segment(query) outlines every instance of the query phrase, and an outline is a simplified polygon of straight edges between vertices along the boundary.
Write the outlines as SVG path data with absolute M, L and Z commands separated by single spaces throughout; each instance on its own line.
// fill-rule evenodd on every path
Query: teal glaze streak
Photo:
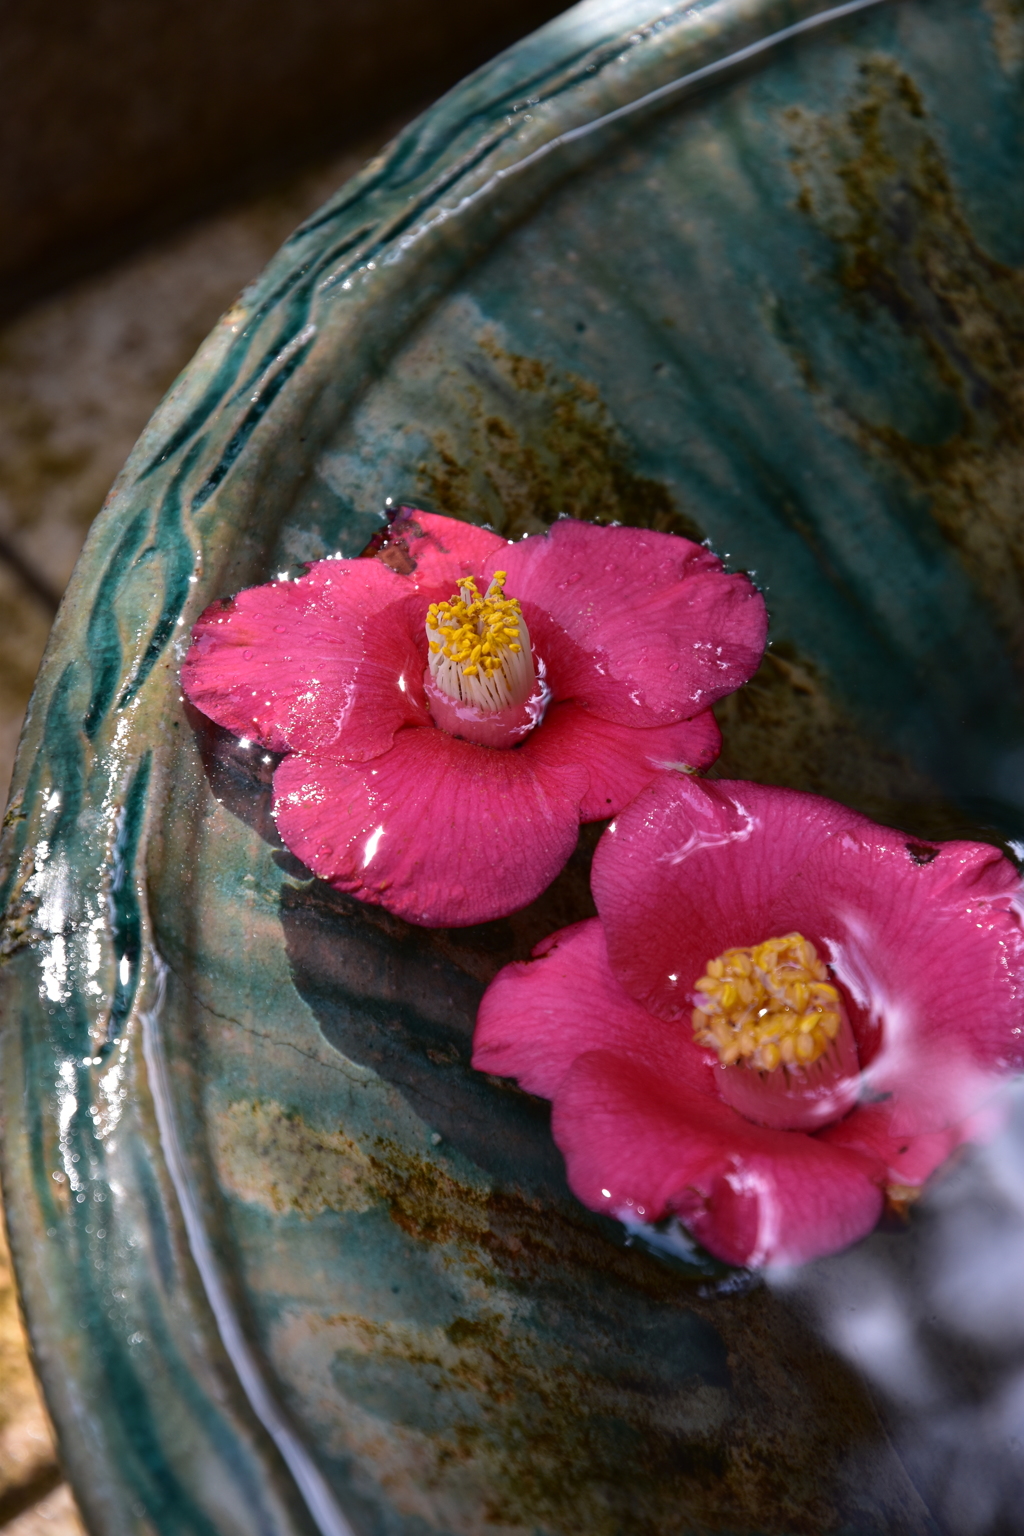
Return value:
M 100 582 L 95 603 L 90 614 L 87 632 L 88 655 L 93 675 L 92 691 L 83 724 L 87 736 L 92 739 L 105 718 L 117 690 L 122 668 L 122 649 L 117 617 L 116 598 L 145 537 L 150 522 L 145 510 L 137 513 L 130 521 L 110 558 Z
M 244 414 L 219 460 L 197 491 L 192 501 L 193 512 L 201 509 L 226 476 L 244 449 L 250 437 L 292 375 L 301 364 L 309 350 L 312 341 L 311 337 L 304 345 L 296 347 L 260 392 L 259 397 Z M 186 594 L 182 593 L 182 605 Z
M 228 396 L 238 399 L 255 381 L 301 328 L 307 316 L 309 271 L 301 266 L 297 271 L 288 273 L 278 285 L 272 288 L 252 310 L 192 408 L 181 422 L 140 468 L 138 478 L 140 482 L 148 479 L 165 466 L 199 431 Z M 250 346 L 262 323 L 276 313 L 284 302 L 295 312 L 291 322 L 278 331 L 262 358 L 243 381 L 239 376 Z M 299 291 L 297 300 L 291 291 L 297 287 Z
M 84 756 L 79 735 L 79 722 L 76 717 L 72 701 L 80 675 L 80 665 L 75 661 L 68 661 L 63 667 L 47 711 L 45 761 L 50 785 L 59 789 L 61 800 L 57 815 L 48 828 L 49 841 L 55 846 L 74 846 L 85 792 Z
M 313 300 L 350 279 L 370 261 L 384 259 L 421 220 L 426 212 L 511 141 L 519 126 L 516 119 L 486 133 L 470 155 L 460 157 L 439 176 L 429 177 L 437 160 L 468 131 L 497 116 L 522 110 L 521 97 L 529 91 L 528 106 L 559 98 L 645 39 L 641 37 L 622 38 L 621 33 L 611 46 L 580 51 L 569 71 L 542 72 L 529 82 L 518 81 L 514 93 L 469 113 L 468 117 L 455 117 L 450 132 L 429 146 L 429 162 L 416 164 L 392 180 L 385 171 L 358 184 L 359 202 L 381 186 L 391 195 L 415 179 L 427 184 L 402 202 L 401 213 L 374 224 L 366 221 L 354 236 L 347 230 L 337 245 L 324 238 L 331 226 L 353 205 L 347 201 L 299 229 L 290 244 L 307 234 L 317 234 L 320 247 L 313 258 L 291 267 L 278 284 L 272 284 L 239 334 L 201 401 L 140 473 L 145 478 L 167 462 L 201 427 L 219 400 L 218 386 L 237 371 L 251 336 L 287 295 L 288 321 L 271 346 L 238 385 L 235 398 L 241 397 L 303 329 L 312 314 Z M 591 137 L 622 117 L 658 104 L 666 93 L 673 95 L 812 27 L 886 0 L 852 0 L 847 4 L 801 20 L 707 65 L 618 109 L 550 140 L 532 155 L 512 161 L 509 174 L 534 167 L 538 159 L 573 144 L 578 137 Z M 229 442 L 219 466 L 218 485 L 250 434 L 247 412 Z M 658 18 L 659 29 L 679 18 L 696 15 L 696 7 L 683 5 Z M 392 149 L 392 159 L 400 162 L 407 130 Z M 204 486 L 196 505 L 202 505 L 209 493 Z M 484 195 L 494 190 L 491 182 L 484 182 Z M 327 277 L 322 276 L 327 266 L 336 267 Z M 452 93 L 453 104 L 465 86 Z M 335 266 L 342 253 L 350 258 Z
M 392 226 L 399 233 L 495 149 L 512 140 L 520 124 L 516 120 L 530 102 L 553 99 L 572 89 L 586 74 L 596 72 L 627 50 L 635 47 L 639 39 L 623 38 L 621 13 L 629 8 L 646 19 L 646 6 L 609 6 L 610 20 L 618 24 L 598 42 L 589 37 L 553 68 L 543 60 L 544 47 L 536 49 L 541 59 L 530 74 L 521 73 L 531 38 L 505 54 L 509 67 L 503 69 L 500 57 L 455 87 L 437 107 L 448 106 L 404 129 L 369 170 L 356 178 L 296 229 L 283 248 L 288 251 L 337 221 L 353 206 L 380 188 L 403 190 L 434 174 L 424 189 L 416 188 L 415 201 Z M 694 7 L 681 4 L 668 8 L 660 19 L 662 27 Z M 538 40 L 568 21 L 570 12 L 537 34 Z M 466 138 L 473 145 L 467 154 L 454 158 Z
M 144 823 L 152 762 L 152 752 L 147 750 L 135 771 L 125 797 L 112 854 L 110 884 L 111 934 L 116 976 L 105 1045 L 106 1051 L 119 1040 L 132 1008 L 138 988 L 142 955 L 142 925 L 138 894 L 139 872 L 137 860 Z M 124 966 L 129 970 L 126 978 L 121 974 Z
M 195 562 L 195 552 L 182 524 L 182 486 L 201 454 L 204 443 L 200 438 L 184 457 L 159 507 L 152 536 L 152 545 L 143 555 L 159 553 L 163 570 L 163 601 L 151 634 L 138 662 L 137 669 L 124 688 L 118 703 L 118 709 L 123 709 L 137 695 L 173 634 L 187 599 Z
M 120 1254 L 111 1262 L 110 1247 L 116 1248 L 116 1218 L 108 1199 L 98 1204 L 95 1196 L 103 1193 L 103 1150 L 88 1112 L 91 1098 L 88 1070 L 80 1065 L 77 1076 L 78 1109 L 68 1127 L 67 1146 L 80 1159 L 86 1200 L 72 1203 L 69 1217 L 62 1221 L 50 1198 L 46 1201 L 49 1221 L 58 1223 L 64 1262 L 80 1278 L 64 1304 L 73 1310 L 68 1320 L 75 1332 L 87 1331 L 90 1357 L 80 1380 L 92 1413 L 103 1403 L 117 1403 L 120 1407 L 106 1451 L 115 1459 L 128 1503 L 159 1521 L 160 1536 L 218 1536 L 223 1527 L 176 1472 L 167 1454 L 167 1435 L 176 1418 L 185 1416 L 223 1459 L 227 1471 L 241 1483 L 254 1534 L 272 1536 L 281 1529 L 260 1488 L 260 1479 L 235 1438 L 225 1434 L 221 1415 L 200 1388 L 174 1322 L 173 1298 L 183 1279 L 167 1225 L 170 1214 L 146 1156 L 139 1161 L 139 1193 L 147 1221 L 152 1272 L 127 1279 L 120 1274 Z M 126 1332 L 144 1331 L 144 1343 L 126 1349 Z M 44 1165 L 36 1175 L 47 1196 L 53 1187 Z M 130 1306 L 117 1299 L 126 1283 L 135 1287 Z M 153 1392 L 162 1378 L 174 1383 L 174 1391 Z M 104 1239 L 96 1235 L 103 1222 L 111 1225 Z M 35 1043 L 25 1040 L 30 1054 Z

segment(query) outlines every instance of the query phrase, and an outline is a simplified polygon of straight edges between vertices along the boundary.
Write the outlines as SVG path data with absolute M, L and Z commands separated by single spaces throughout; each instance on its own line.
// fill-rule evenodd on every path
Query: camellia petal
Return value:
M 590 784 L 581 805 L 581 819 L 586 822 L 614 816 L 668 767 L 692 772 L 710 766 L 720 751 L 721 735 L 712 711 L 706 710 L 694 718 L 665 726 L 636 729 L 605 720 L 569 701 L 549 707 L 542 733 L 537 733 L 536 748 L 554 761 L 557 756 L 586 765 Z
M 527 1091 L 552 1099 L 577 1057 L 595 1049 L 643 1060 L 652 1070 L 678 1075 L 712 1095 L 712 1069 L 686 1030 L 657 1019 L 625 993 L 609 969 L 601 922 L 593 918 L 557 932 L 535 949 L 535 961 L 505 966 L 486 992 L 480 1008 L 474 1040 L 473 1066 L 492 1074 L 514 1077 Z
M 551 684 L 555 698 L 571 698 L 603 717 L 627 725 L 656 725 L 694 716 L 745 682 L 758 667 L 766 639 L 767 619 L 763 598 L 745 575 L 729 575 L 709 550 L 678 536 L 624 527 L 603 527 L 562 518 L 544 535 L 515 544 L 492 557 L 487 572 L 499 566 L 508 572 L 507 590 L 520 599 L 534 634 L 529 604 L 545 611 L 571 643 L 551 664 Z
M 800 873 L 816 846 L 846 829 L 872 828 L 868 819 L 822 797 L 745 782 L 705 781 L 664 773 L 629 805 L 603 837 L 593 861 L 592 888 L 605 929 L 612 968 L 628 992 L 664 1018 L 689 1017 L 694 986 L 708 960 L 731 946 L 748 945 L 787 931 L 778 914 L 779 893 Z M 829 914 L 832 888 L 821 890 L 820 914 Z
M 576 822 L 613 815 L 668 764 L 696 770 L 711 762 L 721 742 L 707 704 L 742 681 L 758 665 L 764 636 L 764 603 L 746 578 L 726 576 L 714 556 L 686 540 L 639 530 L 560 523 L 550 536 L 513 546 L 488 529 L 404 507 L 373 558 L 323 560 L 297 581 L 274 581 L 207 609 L 195 627 L 181 682 L 191 702 L 218 723 L 267 749 L 305 762 L 280 769 L 282 837 L 323 876 L 417 922 L 472 922 L 523 905 L 551 879 L 573 845 L 564 824 L 568 801 Z M 469 807 L 467 826 L 502 827 L 505 842 L 489 849 L 494 894 L 470 889 L 483 857 L 449 808 L 462 801 Z M 363 874 L 362 848 L 381 824 L 372 818 L 386 781 L 389 818 Z M 398 785 L 399 769 L 410 763 L 439 782 Z M 341 811 L 321 789 L 325 775 L 347 796 Z M 397 849 L 401 828 L 403 857 L 379 854 L 382 841 Z M 522 796 L 519 825 L 508 801 Z M 432 807 L 416 821 L 405 807 Z
M 997 1129 L 1000 1119 L 996 1105 L 940 1131 L 913 1135 L 897 1133 L 893 1123 L 893 1104 L 889 1101 L 862 1104 L 840 1122 L 817 1133 L 817 1139 L 826 1144 L 858 1152 L 875 1159 L 884 1167 L 887 1186 L 907 1191 L 918 1189 L 925 1181 L 960 1145 L 970 1141 L 984 1140 Z
M 330 757 L 286 756 L 274 774 L 275 814 L 282 839 L 312 870 L 336 887 L 425 926 L 461 926 L 483 922 L 516 910 L 534 898 L 560 871 L 576 843 L 580 800 L 586 789 L 585 769 L 570 763 L 550 763 L 531 753 L 529 740 L 519 751 L 497 751 L 458 740 L 437 729 L 413 729 L 399 732 L 390 751 L 368 763 L 347 764 Z
M 319 562 L 305 577 L 244 590 L 226 604 L 212 604 L 195 624 L 191 649 L 182 668 L 182 686 L 190 701 L 218 724 L 273 751 L 324 751 L 344 739 L 346 753 L 354 757 L 373 756 L 388 749 L 396 730 L 409 723 L 428 722 L 422 687 L 423 661 L 407 605 L 412 597 L 414 614 L 434 593 L 418 598 L 406 580 L 375 560 Z
M 802 1262 L 847 1245 L 874 1228 L 883 1207 L 876 1160 L 851 1150 L 830 1147 L 803 1133 L 770 1130 L 751 1124 L 717 1097 L 618 1052 L 595 1051 L 579 1056 L 554 1097 L 552 1131 L 566 1159 L 569 1184 L 585 1205 L 620 1218 L 653 1222 L 675 1212 L 707 1250 L 726 1262 L 751 1267 Z
M 885 1197 L 903 1206 L 959 1144 L 987 1135 L 999 1121 L 999 1084 L 1024 1061 L 1024 907 L 1020 877 L 996 849 L 978 844 L 925 845 L 818 797 L 746 783 L 702 782 L 666 772 L 617 817 L 597 848 L 592 882 L 600 918 L 555 936 L 532 963 L 502 970 L 481 1004 L 475 1060 L 552 1099 L 554 1132 L 574 1190 L 588 1206 L 628 1221 L 652 1222 L 674 1212 L 712 1253 L 730 1262 L 752 1265 L 795 1263 L 836 1250 L 872 1229 Z
M 993 847 L 963 841 L 928 847 L 893 830 L 867 825 L 819 844 L 800 872 L 779 894 L 779 923 L 815 936 L 850 1001 L 859 1039 L 872 1042 L 869 1055 L 862 1051 L 866 1091 L 888 1101 L 893 1136 L 939 1132 L 971 1115 L 991 1093 L 993 1074 L 1020 1069 L 1024 1061 L 1024 935 L 1018 903 L 1020 880 L 1010 863 Z
M 509 547 L 507 541 L 489 529 L 437 514 L 406 508 L 391 527 L 390 543 L 407 551 L 420 583 L 446 587 L 445 598 L 451 596 L 451 588 L 462 577 L 479 575 L 490 560 L 500 568 L 502 555 Z

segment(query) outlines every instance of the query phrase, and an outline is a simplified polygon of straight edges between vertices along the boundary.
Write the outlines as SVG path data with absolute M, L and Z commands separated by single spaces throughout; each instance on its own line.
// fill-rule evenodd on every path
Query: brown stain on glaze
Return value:
M 500 1312 L 455 1318 L 445 1327 L 421 1328 L 341 1314 L 307 1324 L 319 1354 L 332 1357 L 331 1375 L 349 1395 L 339 1411 L 346 1424 L 346 1443 L 358 1455 L 368 1453 L 383 1475 L 389 1502 L 405 1516 L 420 1515 L 425 1527 L 474 1536 L 587 1531 L 588 1536 L 631 1536 L 678 1528 L 675 1522 L 709 1500 L 699 1484 L 718 1479 L 724 1459 L 710 1438 L 725 1406 L 723 1390 L 692 1380 L 680 1382 L 676 1394 L 694 1431 L 686 1442 L 676 1435 L 674 1463 L 668 1470 L 669 1489 L 655 1491 L 647 1482 L 653 1461 L 650 1431 L 640 1432 L 629 1422 L 631 1389 L 584 1368 L 572 1353 L 554 1344 L 542 1355 L 525 1342 L 513 1318 Z M 481 1489 L 471 1514 L 458 1501 L 470 1481 Z M 481 1407 L 472 1417 L 455 1407 L 469 1399 Z M 369 1382 L 386 1381 L 391 1391 L 381 1399 Z
M 729 1382 L 729 1412 L 707 1439 L 682 1440 L 658 1409 L 658 1385 L 644 1377 L 646 1363 L 637 1360 L 637 1393 L 627 1420 L 639 1436 L 629 1467 L 623 1469 L 630 1518 L 620 1509 L 608 1531 L 650 1533 L 673 1530 L 671 1513 L 712 1530 L 822 1532 L 839 1525 L 848 1511 L 842 1492 L 844 1458 L 878 1443 L 881 1428 L 872 1404 L 851 1370 L 822 1348 L 767 1287 L 757 1283 L 725 1293 L 696 1279 L 687 1280 L 648 1255 L 613 1243 L 581 1209 L 550 1207 L 497 1190 L 490 1195 L 485 1245 L 496 1269 L 527 1296 L 568 1295 L 583 1309 L 605 1284 L 624 1298 L 641 1297 L 667 1311 L 690 1312 L 715 1329 L 726 1347 Z M 565 1418 L 601 1411 L 601 1384 L 584 1374 L 576 1391 L 558 1403 Z M 578 1469 L 577 1502 L 602 1474 L 598 1446 Z M 568 1424 L 556 1427 L 552 1450 L 564 1469 L 563 1451 Z M 522 1468 L 512 1463 L 506 1471 L 512 1488 L 521 1489 Z M 536 1519 L 539 1509 L 514 1507 L 519 1515 Z M 574 1457 L 584 1454 L 577 1431 Z M 908 1506 L 906 1530 L 915 1529 Z M 664 1502 L 655 1507 L 653 1489 Z
M 351 1314 L 290 1316 L 278 1346 L 305 1356 L 306 1369 L 324 1375 L 324 1401 L 340 1392 L 349 1451 L 370 1456 L 397 1508 L 438 1519 L 467 1477 L 489 1490 L 472 1530 L 586 1532 L 591 1536 L 660 1536 L 682 1529 L 818 1536 L 879 1505 L 847 1477 L 849 1457 L 869 1457 L 885 1437 L 870 1401 L 850 1370 L 821 1347 L 771 1290 L 759 1285 L 724 1295 L 612 1240 L 586 1211 L 468 1182 L 442 1154 L 420 1155 L 383 1136 L 365 1149 L 366 1188 L 405 1235 L 431 1253 L 465 1298 L 447 1323 L 430 1325 Z M 719 1359 L 675 1374 L 662 1363 L 665 1342 L 693 1327 L 718 1340 Z M 907 1533 L 922 1530 L 910 1485 L 891 1494 L 883 1517 Z M 643 1330 L 658 1332 L 652 1349 Z
M 889 423 L 868 420 L 825 398 L 825 387 L 791 338 L 788 342 L 807 384 L 838 428 L 892 468 L 927 504 L 933 519 L 989 605 L 1021 672 L 1024 668 L 1024 272 L 995 260 L 980 245 L 962 208 L 921 94 L 911 76 L 891 59 L 880 56 L 862 63 L 854 98 L 834 118 L 791 107 L 784 115 L 800 209 L 836 243 L 838 280 L 851 303 L 869 318 L 881 312 L 925 353 L 958 418 L 939 442 L 916 441 Z M 1018 34 L 1020 7 L 991 5 L 1004 56 Z
M 993 45 L 1000 66 L 1007 75 L 1016 74 L 1024 64 L 1024 0 L 982 0 L 982 5 L 991 22 Z
M 300 1114 L 273 1101 L 237 1101 L 209 1119 L 213 1155 L 222 1182 L 231 1193 L 243 1201 L 255 1202 L 278 1214 L 291 1210 L 309 1218 L 327 1209 L 361 1211 L 371 1204 L 369 1161 L 358 1145 L 341 1131 L 331 1132 L 309 1125 Z
M 22 949 L 39 942 L 44 936 L 34 922 L 40 902 L 38 896 L 31 892 L 30 887 L 36 868 L 33 854 L 30 849 L 22 854 L 17 868 L 12 872 L 6 863 L 0 870 L 0 889 L 8 884 L 8 875 L 11 874 L 7 904 L 0 916 L 0 965 L 4 964 Z M 20 796 L 9 808 L 4 819 L 5 828 L 22 816 Z M 13 851 L 13 838 L 10 845 Z
M 479 1242 L 486 1227 L 486 1191 L 456 1179 L 438 1160 L 419 1157 L 389 1138 L 378 1138 L 369 1162 L 377 1194 L 387 1204 L 391 1218 L 403 1231 L 418 1241 L 434 1244 L 456 1243 L 462 1247 Z
M 487 327 L 476 337 L 483 365 L 496 386 L 485 390 L 471 383 L 462 389 L 464 444 L 458 448 L 443 428 L 434 433 L 434 455 L 419 466 L 418 495 L 439 511 L 476 520 L 480 503 L 473 475 L 480 472 L 502 511 L 501 531 L 511 538 L 540 531 L 562 514 L 600 523 L 614 522 L 679 534 L 699 541 L 704 535 L 692 518 L 676 505 L 667 486 L 636 471 L 629 448 L 594 385 L 579 376 L 560 372 L 546 362 L 508 351 Z M 516 408 L 499 414 L 494 401 L 501 397 L 514 399 Z

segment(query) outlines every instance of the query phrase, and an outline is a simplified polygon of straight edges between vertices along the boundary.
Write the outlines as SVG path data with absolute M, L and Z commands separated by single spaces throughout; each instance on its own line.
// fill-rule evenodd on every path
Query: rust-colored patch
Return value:
M 479 1243 L 487 1227 L 487 1191 L 456 1180 L 436 1161 L 419 1157 L 389 1139 L 380 1138 L 369 1161 L 377 1193 L 387 1203 L 392 1218 L 399 1227 L 418 1240 L 436 1244 L 460 1243 L 465 1250 L 466 1245 Z
M 303 1350 L 310 1375 L 331 1373 L 316 1395 L 323 1398 L 341 1386 L 346 1449 L 371 1461 L 393 1507 L 434 1527 L 461 1533 L 585 1530 L 589 1536 L 633 1536 L 674 1527 L 673 1518 L 697 1505 L 708 1505 L 708 1493 L 725 1461 L 710 1439 L 728 1407 L 724 1389 L 686 1378 L 667 1388 L 662 1401 L 638 1403 L 629 1384 L 606 1378 L 554 1339 L 542 1350 L 508 1313 L 492 1312 L 457 1318 L 444 1329 L 342 1314 L 286 1324 L 289 1346 Z M 657 1419 L 676 1418 L 675 1465 L 663 1468 L 660 1488 L 649 1479 Z M 481 1488 L 482 1503 L 464 1498 L 468 1478 Z
M 980 245 L 960 204 L 921 96 L 912 78 L 892 60 L 879 56 L 862 65 L 856 95 L 841 116 L 830 117 L 792 108 L 784 114 L 799 189 L 798 206 L 833 238 L 838 254 L 838 276 L 853 304 L 884 314 L 923 348 L 959 416 L 941 442 L 914 441 L 891 425 L 865 420 L 828 400 L 807 358 L 796 357 L 806 381 L 840 429 L 896 469 L 927 502 L 933 519 L 988 603 L 1018 665 L 1024 673 L 1024 361 L 1024 273 L 995 261 Z M 1006 51 L 1019 23 L 1019 4 L 991 4 Z M 782 338 L 796 355 L 800 348 L 792 337 Z
M 528 1294 L 557 1274 L 604 1275 L 655 1301 L 678 1302 L 681 1297 L 695 1297 L 706 1284 L 706 1277 L 696 1273 L 690 1281 L 640 1251 L 608 1239 L 616 1224 L 597 1220 L 568 1197 L 559 1206 L 508 1187 L 483 1188 L 456 1178 L 444 1159 L 420 1155 L 387 1138 L 379 1138 L 369 1160 L 375 1194 L 387 1204 L 392 1220 L 416 1240 L 453 1248 L 488 1285 L 501 1280 Z
M 442 1153 L 420 1153 L 381 1136 L 364 1152 L 342 1133 L 315 1130 L 277 1104 L 238 1102 L 219 1118 L 220 1165 L 232 1188 L 279 1213 L 366 1210 L 382 1199 L 399 1229 L 431 1250 L 450 1281 L 454 1305 L 449 1320 L 427 1323 L 400 1317 L 287 1312 L 272 1346 L 285 1372 L 329 1417 L 339 1452 L 362 1461 L 394 1507 L 454 1533 L 587 1530 L 589 1536 L 644 1536 L 686 1528 L 814 1535 L 850 1520 L 863 1505 L 844 1482 L 847 1456 L 885 1443 L 871 1403 L 852 1373 L 817 1343 L 771 1291 L 759 1286 L 745 1293 L 710 1295 L 642 1252 L 610 1241 L 605 1224 L 569 1200 L 559 1203 L 468 1182 Z M 909 1493 L 886 1495 L 894 1528 L 917 1532 Z
M 458 445 L 444 428 L 435 433 L 433 456 L 419 466 L 419 494 L 439 511 L 473 519 L 480 515 L 479 475 L 501 509 L 501 530 L 511 538 L 542 530 L 561 514 L 603 523 L 613 522 L 671 532 L 699 540 L 704 536 L 695 522 L 674 501 L 666 484 L 636 472 L 629 447 L 593 385 L 573 374 L 563 374 L 547 363 L 506 350 L 489 328 L 476 337 L 481 357 L 478 372 L 493 381 L 493 389 L 474 383 L 463 386 L 461 431 L 465 440 Z M 515 404 L 500 414 L 494 405 L 512 396 Z
M 45 935 L 36 926 L 34 921 L 40 900 L 28 890 L 29 884 L 35 872 L 34 858 L 27 857 L 18 871 L 12 885 L 6 908 L 0 916 L 0 965 L 6 963 L 20 950 L 40 941 Z
M 731 1411 L 712 1444 L 674 1449 L 666 1427 L 648 1422 L 650 1404 L 630 1417 L 644 1441 L 639 1465 L 652 1484 L 659 1480 L 692 1523 L 707 1522 L 708 1528 L 819 1532 L 841 1523 L 841 1455 L 880 1440 L 876 1414 L 854 1373 L 814 1339 L 768 1289 L 760 1285 L 727 1294 L 709 1294 L 705 1284 L 686 1281 L 646 1254 L 614 1245 L 583 1210 L 554 1210 L 495 1191 L 488 1200 L 489 1224 L 485 1240 L 490 1259 L 529 1296 L 544 1296 L 552 1286 L 584 1306 L 606 1286 L 649 1303 L 693 1312 L 717 1330 L 726 1347 L 731 1383 Z M 638 1490 L 635 1521 L 611 1529 L 641 1532 L 672 1529 L 663 1510 L 656 1515 Z M 593 1383 L 583 1380 L 580 1395 L 565 1409 L 594 1411 Z M 585 1484 L 598 1474 L 591 1466 L 580 1481 Z
M 677 1383 L 684 1396 L 661 1404 L 649 1378 L 653 1361 L 637 1358 L 635 1383 L 605 1380 L 578 1352 L 563 1359 L 557 1347 L 539 1361 L 522 1326 L 510 1327 L 501 1312 L 453 1319 L 445 1335 L 462 1357 L 445 1367 L 456 1381 L 507 1407 L 489 1451 L 501 1472 L 487 1516 L 497 1524 L 560 1529 L 587 1508 L 585 1528 L 595 1536 L 668 1530 L 668 1507 L 711 1529 L 737 1528 L 815 1533 L 839 1523 L 840 1462 L 851 1449 L 878 1441 L 879 1428 L 873 1408 L 851 1371 L 815 1342 L 767 1289 L 710 1296 L 648 1256 L 609 1241 L 601 1226 L 578 1206 L 558 1208 L 497 1188 L 486 1195 L 391 1144 L 378 1144 L 387 1157 L 373 1166 L 398 1225 L 423 1240 L 453 1244 L 467 1273 L 505 1291 L 509 1282 L 529 1302 L 593 1313 L 597 1333 L 608 1292 L 704 1318 L 725 1340 L 732 1385 L 727 1415 L 698 1380 Z M 610 1421 L 626 1458 L 616 1471 L 625 1496 L 616 1510 L 594 1508 L 594 1491 L 602 1485 Z M 689 1418 L 709 1414 L 706 1435 L 680 1433 Z M 463 1438 L 448 1454 L 462 1455 L 467 1443 Z
M 1024 65 L 1024 0 L 982 0 L 982 5 L 991 22 L 994 49 L 1001 68 L 1008 74 L 1016 74 Z
M 369 1160 L 354 1141 L 342 1133 L 326 1131 L 309 1125 L 299 1114 L 290 1112 L 274 1101 L 238 1101 L 211 1117 L 209 1124 L 216 1166 L 226 1188 L 238 1198 L 279 1213 L 294 1211 L 310 1218 L 324 1210 L 363 1211 L 373 1203 Z
M 467 1300 L 445 1325 L 351 1315 L 290 1317 L 278 1343 L 325 1404 L 342 1395 L 334 1420 L 344 1425 L 344 1449 L 372 1465 L 396 1508 L 457 1532 L 492 1528 L 513 1532 L 586 1530 L 589 1536 L 644 1536 L 684 1528 L 799 1533 L 808 1536 L 842 1525 L 849 1502 L 842 1468 L 849 1453 L 883 1441 L 874 1410 L 851 1372 L 812 1340 L 770 1290 L 708 1297 L 648 1256 L 613 1245 L 586 1212 L 469 1186 L 441 1163 L 380 1139 L 370 1160 L 374 1182 L 402 1231 L 441 1250 L 442 1263 Z M 709 1325 L 725 1343 L 722 1367 L 667 1371 L 657 1344 Z M 466 1478 L 488 1490 L 483 1520 L 463 1491 Z M 916 1530 L 908 1489 L 900 1529 Z M 625 1350 L 621 1334 L 636 1320 L 637 1336 Z

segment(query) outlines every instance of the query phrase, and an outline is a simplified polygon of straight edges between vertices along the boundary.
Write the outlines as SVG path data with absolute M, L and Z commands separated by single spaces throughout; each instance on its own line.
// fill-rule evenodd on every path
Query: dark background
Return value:
M 0 309 L 3 314 L 179 223 L 327 155 L 380 121 L 425 105 L 469 71 L 561 9 L 556 0 L 262 0 L 52 0 L 8 0 L 0 13 Z

